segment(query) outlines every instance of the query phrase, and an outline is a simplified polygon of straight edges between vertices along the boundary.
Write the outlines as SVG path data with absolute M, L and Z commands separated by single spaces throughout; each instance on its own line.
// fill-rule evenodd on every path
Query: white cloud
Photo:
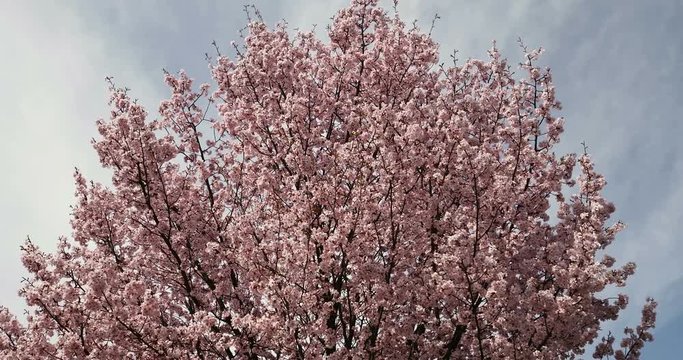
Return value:
M 69 206 L 73 201 L 74 186 L 72 180 L 73 169 L 76 165 L 92 178 L 106 181 L 109 174 L 99 169 L 96 154 L 91 148 L 89 140 L 96 134 L 94 120 L 108 114 L 105 76 L 116 74 L 119 80 L 135 90 L 134 94 L 147 94 L 155 92 L 144 82 L 149 76 L 140 74 L 136 58 L 123 47 L 88 31 L 85 23 L 73 10 L 58 3 L 15 2 L 0 5 L 0 42 L 3 47 L 0 68 L 2 83 L 0 90 L 0 130 L 3 140 L 0 144 L 0 151 L 3 155 L 0 165 L 4 170 L 0 182 L 0 227 L 2 238 L 0 245 L 0 287 L 0 303 L 19 311 L 23 305 L 16 295 L 23 269 L 19 260 L 19 247 L 28 234 L 35 243 L 48 250 L 54 249 L 58 235 L 70 235 L 69 220 Z

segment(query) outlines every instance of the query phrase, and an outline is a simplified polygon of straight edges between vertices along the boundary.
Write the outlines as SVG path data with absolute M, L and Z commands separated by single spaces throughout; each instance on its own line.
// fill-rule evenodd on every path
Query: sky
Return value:
M 637 324 L 645 297 L 654 296 L 659 303 L 655 341 L 646 347 L 642 359 L 679 359 L 683 342 L 683 140 L 682 109 L 683 94 L 683 0 L 531 1 L 494 1 L 400 0 L 398 10 L 406 22 L 416 21 L 427 32 L 436 13 L 439 17 L 432 34 L 439 44 L 444 59 L 456 49 L 460 59 L 484 57 L 493 40 L 513 64 L 522 59 L 516 39 L 521 38 L 528 46 L 545 48 L 541 63 L 551 67 L 567 126 L 556 153 L 582 152 L 584 141 L 608 184 L 605 196 L 617 206 L 615 217 L 629 225 L 607 251 L 621 262 L 635 261 L 639 268 L 624 291 L 632 298 L 629 307 L 616 322 L 606 325 L 606 330 Z M 197 80 L 206 81 L 210 78 L 204 54 L 213 52 L 212 41 L 227 50 L 247 21 L 242 1 L 204 1 L 195 3 L 176 1 L 18 1 L 0 0 L 0 185 L 0 303 L 19 313 L 25 307 L 17 294 L 24 271 L 20 261 L 20 246 L 27 236 L 46 250 L 54 249 L 59 235 L 70 236 L 69 215 L 74 198 L 73 171 L 76 166 L 90 179 L 107 182 L 110 174 L 101 169 L 89 139 L 96 136 L 95 120 L 108 116 L 106 76 L 112 76 L 118 85 L 125 86 L 154 115 L 159 102 L 169 94 L 163 83 L 162 70 L 185 70 Z M 345 0 L 318 1 L 302 0 L 252 0 L 269 25 L 285 18 L 291 28 L 310 30 L 315 23 L 321 36 L 335 11 L 349 2 Z

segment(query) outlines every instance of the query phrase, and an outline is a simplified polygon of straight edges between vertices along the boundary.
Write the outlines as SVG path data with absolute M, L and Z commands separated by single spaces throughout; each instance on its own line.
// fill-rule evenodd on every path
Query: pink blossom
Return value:
M 56 253 L 44 253 L 28 241 L 23 247 L 23 262 L 30 274 L 20 292 L 31 308 L 25 325 L 0 307 L 0 357 L 4 359 L 357 359 L 574 359 L 597 340 L 603 321 L 615 319 L 629 301 L 624 294 L 605 300 L 602 291 L 611 286 L 624 286 L 636 264 L 615 268 L 616 259 L 603 253 L 624 225 L 609 219 L 616 208 L 601 195 L 607 180 L 596 172 L 589 154 L 556 156 L 554 151 L 565 122 L 553 114 L 559 107 L 550 71 L 535 66 L 541 50 L 526 51 L 519 77 L 494 46 L 487 60 L 472 59 L 459 66 L 438 66 L 438 45 L 427 35 L 382 11 L 375 0 L 354 0 L 334 17 L 327 42 L 308 32 L 291 35 L 283 24 L 271 29 L 259 21 L 249 23 L 246 49 L 235 59 L 220 57 L 211 69 L 216 86 L 196 85 L 186 73 L 164 76 L 171 94 L 159 105 L 160 120 L 150 122 L 147 111 L 120 89 L 111 86 L 111 118 L 96 122 L 101 137 L 93 142 L 103 166 L 112 172 L 112 187 L 89 182 L 76 171 L 76 201 L 72 216 L 73 240 L 61 240 Z M 652 341 L 656 302 L 648 299 L 640 326 L 626 329 L 621 343 L 608 334 L 596 347 L 593 358 L 637 359 L 645 342 Z M 218 118 L 207 117 L 207 107 L 216 107 Z M 558 201 L 557 214 L 551 214 L 551 199 Z

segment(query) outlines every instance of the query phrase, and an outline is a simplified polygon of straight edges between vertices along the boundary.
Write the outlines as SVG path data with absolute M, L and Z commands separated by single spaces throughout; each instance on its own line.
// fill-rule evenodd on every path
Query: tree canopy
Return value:
M 56 253 L 45 253 L 29 241 L 23 247 L 23 262 L 30 274 L 20 292 L 31 310 L 23 323 L 3 308 L 0 312 L 0 358 L 9 359 L 576 359 L 597 340 L 593 358 L 637 359 L 655 319 L 655 301 L 648 299 L 641 323 L 616 346 L 612 334 L 599 340 L 602 322 L 616 318 L 629 301 L 625 295 L 606 299 L 602 293 L 609 286 L 623 286 L 636 265 L 619 266 L 604 251 L 624 225 L 609 221 L 615 207 L 600 194 L 606 183 L 587 154 L 555 155 L 565 121 L 552 113 L 559 108 L 549 69 L 535 65 L 541 50 L 525 50 L 522 62 L 511 66 L 494 46 L 486 60 L 472 59 L 453 65 L 439 63 L 438 46 L 431 37 L 378 6 L 376 0 L 354 0 L 334 16 L 326 42 L 311 32 L 290 33 L 283 23 L 270 29 L 260 20 L 250 21 L 246 38 L 234 57 L 220 56 L 212 65 L 213 84 L 195 85 L 186 73 L 165 76 L 171 95 L 159 105 L 159 117 L 155 119 L 124 90 L 111 85 L 111 118 L 97 123 L 100 135 L 93 143 L 102 164 L 113 172 L 111 187 L 89 181 L 77 170 L 72 239 L 61 238 Z

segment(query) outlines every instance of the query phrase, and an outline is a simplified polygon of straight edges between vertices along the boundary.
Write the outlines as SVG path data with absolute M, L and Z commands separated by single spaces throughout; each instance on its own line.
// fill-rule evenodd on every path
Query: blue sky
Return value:
M 629 225 L 608 252 L 621 261 L 636 261 L 639 266 L 626 291 L 631 297 L 630 307 L 615 324 L 606 324 L 613 329 L 638 322 L 640 308 L 646 296 L 654 296 L 660 302 L 655 342 L 646 348 L 643 359 L 680 359 L 683 336 L 683 197 L 683 124 L 680 117 L 683 101 L 683 0 L 626 1 L 490 1 L 402 0 L 398 7 L 405 21 L 415 19 L 426 30 L 436 12 L 441 17 L 433 32 L 444 57 L 458 49 L 460 58 L 483 57 L 494 38 L 506 57 L 515 63 L 521 54 L 515 42 L 519 36 L 531 47 L 543 46 L 546 50 L 541 62 L 552 67 L 558 95 L 564 106 L 560 114 L 566 117 L 566 131 L 557 153 L 580 152 L 584 140 L 609 183 L 606 196 L 618 206 L 616 217 Z M 96 135 L 94 121 L 108 114 L 105 76 L 113 76 L 154 113 L 159 101 L 168 94 L 162 80 L 162 67 L 170 71 L 185 69 L 196 79 L 209 79 L 204 53 L 212 53 L 211 40 L 226 50 L 247 21 L 240 1 L 204 1 L 195 6 L 178 1 L 57 2 L 47 1 L 24 2 L 0 0 L 0 169 L 0 303 L 20 312 L 22 303 L 16 294 L 23 273 L 18 245 L 28 236 L 46 249 L 53 249 L 59 235 L 69 235 L 69 206 L 73 201 L 72 169 L 77 166 L 90 178 L 106 182 L 109 174 L 101 170 L 88 140 Z M 310 29 L 316 23 L 320 35 L 333 12 L 348 1 L 253 0 L 269 24 L 286 18 L 292 28 Z

